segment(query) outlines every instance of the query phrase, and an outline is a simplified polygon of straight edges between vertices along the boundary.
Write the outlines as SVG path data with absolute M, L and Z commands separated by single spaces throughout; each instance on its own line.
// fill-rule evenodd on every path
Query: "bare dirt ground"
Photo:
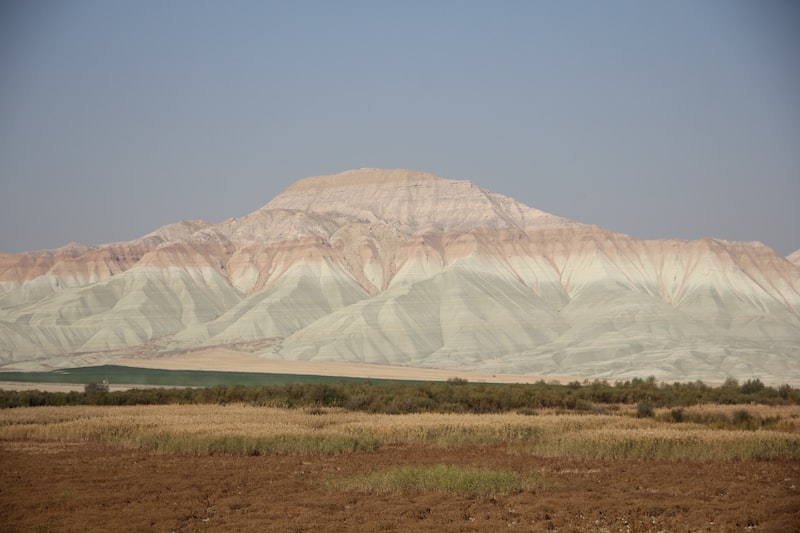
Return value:
M 28 442 L 0 442 L 0 529 L 6 531 L 368 531 L 497 531 L 504 530 L 551 531 L 800 531 L 800 462 L 736 462 L 586 461 L 567 459 L 546 459 L 511 453 L 503 447 L 438 448 L 404 447 L 337 456 L 264 456 L 256 457 L 156 455 L 139 451 L 122 451 L 91 444 L 71 445 Z M 549 482 L 545 489 L 494 498 L 457 496 L 444 493 L 374 494 L 335 489 L 335 480 L 395 465 L 453 463 L 512 469 L 521 473 L 536 471 Z

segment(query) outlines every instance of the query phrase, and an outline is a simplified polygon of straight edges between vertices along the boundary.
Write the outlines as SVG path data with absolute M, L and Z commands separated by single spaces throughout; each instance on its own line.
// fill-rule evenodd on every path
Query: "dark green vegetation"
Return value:
M 0 408 L 27 406 L 67 405 L 225 404 L 239 402 L 253 405 L 316 409 L 334 407 L 367 412 L 395 414 L 420 412 L 487 413 L 517 411 L 523 414 L 536 414 L 536 408 L 556 408 L 583 411 L 602 410 L 604 405 L 630 404 L 639 406 L 639 416 L 653 416 L 652 408 L 663 407 L 675 408 L 701 404 L 739 404 L 800 405 L 800 390 L 785 384 L 777 388 L 765 385 L 757 379 L 739 383 L 732 379 L 718 387 L 711 387 L 701 382 L 665 384 L 651 378 L 612 383 L 601 381 L 573 382 L 565 385 L 541 381 L 533 384 L 506 384 L 472 383 L 455 378 L 445 382 L 413 382 L 260 374 L 130 369 L 123 367 L 94 367 L 90 369 L 73 369 L 51 381 L 78 383 L 96 382 L 105 379 L 127 383 L 140 376 L 148 376 L 147 385 L 168 384 L 190 386 L 197 388 L 147 388 L 108 392 L 93 390 L 81 392 L 0 391 Z M 222 375 L 230 384 L 219 384 Z M 121 377 L 113 372 L 132 372 Z M 681 414 L 676 410 L 673 417 L 680 418 Z M 7 373 L 1 378 L 13 380 Z
M 0 381 L 35 383 L 60 383 L 77 384 L 100 383 L 107 381 L 112 384 L 189 387 L 208 387 L 220 385 L 281 385 L 293 383 L 321 383 L 354 382 L 365 381 L 360 378 L 349 378 L 309 375 L 214 371 L 178 370 L 168 370 L 141 368 L 112 365 L 75 368 L 45 372 L 0 372 Z

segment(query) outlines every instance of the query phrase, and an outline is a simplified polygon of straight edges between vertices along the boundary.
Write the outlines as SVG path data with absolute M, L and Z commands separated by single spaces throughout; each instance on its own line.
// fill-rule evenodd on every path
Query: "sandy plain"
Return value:
M 452 378 L 458 378 L 480 383 L 533 383 L 541 381 L 566 383 L 585 380 L 581 376 L 487 373 L 392 365 L 384 365 L 365 363 L 305 361 L 264 358 L 245 351 L 224 348 L 214 348 L 194 351 L 172 353 L 156 356 L 128 357 L 104 361 L 103 363 L 130 367 L 169 370 L 221 371 L 304 375 L 423 381 L 445 381 Z M 83 391 L 83 384 L 36 383 L 4 381 L 0 372 L 0 390 L 38 390 L 55 392 Z M 110 384 L 110 390 L 124 390 L 143 387 L 142 385 L 120 384 Z
M 126 358 L 114 360 L 112 364 L 134 367 L 170 370 L 196 370 L 250 372 L 287 374 L 318 375 L 341 377 L 355 377 L 375 379 L 419 380 L 442 381 L 455 377 L 477 382 L 532 383 L 543 379 L 547 381 L 556 380 L 563 382 L 578 378 L 565 376 L 546 376 L 527 374 L 514 374 L 467 372 L 445 369 L 421 368 L 391 365 L 382 365 L 365 363 L 305 361 L 263 358 L 244 351 L 217 348 L 188 352 L 161 357 L 141 358 Z

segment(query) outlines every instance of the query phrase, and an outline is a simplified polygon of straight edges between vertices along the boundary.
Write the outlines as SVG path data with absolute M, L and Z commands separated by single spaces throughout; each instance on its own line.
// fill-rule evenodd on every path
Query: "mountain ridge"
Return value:
M 134 351 L 145 358 L 198 348 L 240 346 L 265 358 L 359 362 L 509 373 L 527 373 L 611 378 L 650 375 L 669 380 L 698 379 L 721 381 L 727 377 L 800 380 L 800 268 L 761 243 L 726 242 L 718 239 L 645 241 L 539 211 L 465 181 L 449 180 L 419 171 L 362 169 L 300 180 L 253 213 L 214 224 L 202 221 L 177 222 L 128 242 L 91 246 L 72 244 L 55 250 L 0 255 L 0 368 L 49 368 L 108 361 Z
M 787 260 L 799 267 L 800 267 L 800 249 L 798 249 L 787 256 Z

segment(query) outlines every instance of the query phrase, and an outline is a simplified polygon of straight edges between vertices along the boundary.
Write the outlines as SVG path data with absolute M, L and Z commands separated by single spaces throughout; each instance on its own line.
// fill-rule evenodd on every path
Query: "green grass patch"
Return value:
M 408 493 L 441 492 L 472 497 L 479 496 L 496 496 L 542 489 L 544 484 L 541 478 L 535 474 L 524 476 L 506 469 L 495 469 L 443 464 L 419 466 L 414 465 L 393 467 L 382 471 L 371 472 L 367 474 L 342 480 L 335 484 L 336 488 L 340 489 L 374 493 Z
M 521 424 L 507 424 L 498 428 L 477 429 L 469 426 L 452 424 L 442 424 L 416 429 L 401 437 L 401 443 L 412 442 L 416 444 L 449 447 L 497 445 L 512 443 L 532 443 L 541 440 L 543 432 L 539 428 Z

